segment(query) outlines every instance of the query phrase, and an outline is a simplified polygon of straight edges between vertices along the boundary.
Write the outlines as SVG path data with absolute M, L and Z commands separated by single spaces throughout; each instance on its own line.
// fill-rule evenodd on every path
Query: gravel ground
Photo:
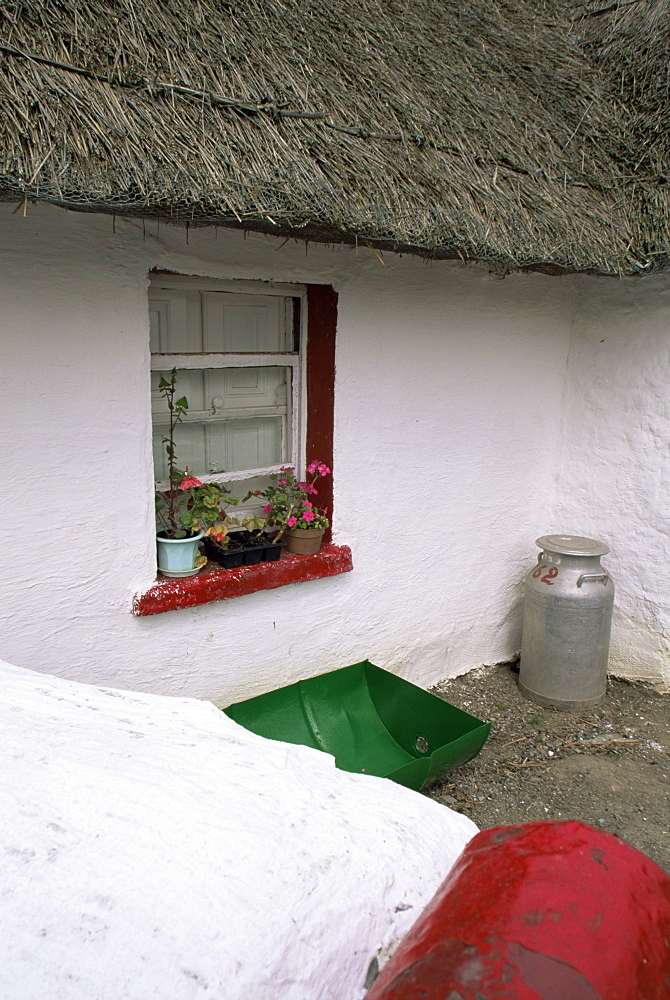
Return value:
M 493 724 L 489 740 L 479 755 L 426 790 L 426 794 L 467 815 L 481 828 L 541 820 L 578 819 L 623 838 L 670 873 L 670 695 L 661 695 L 644 684 L 611 679 L 605 702 L 596 709 L 566 712 L 537 705 L 520 694 L 517 685 L 518 664 L 496 664 L 439 684 L 433 692 L 461 709 Z

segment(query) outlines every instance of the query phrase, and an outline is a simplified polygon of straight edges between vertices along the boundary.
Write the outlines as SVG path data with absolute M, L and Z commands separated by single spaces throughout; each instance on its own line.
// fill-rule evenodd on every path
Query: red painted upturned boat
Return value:
M 559 822 L 541 822 L 482 831 L 470 842 L 440 889 L 366 995 L 365 1000 L 670 1000 L 670 877 L 644 855 L 616 837 L 575 821 Z

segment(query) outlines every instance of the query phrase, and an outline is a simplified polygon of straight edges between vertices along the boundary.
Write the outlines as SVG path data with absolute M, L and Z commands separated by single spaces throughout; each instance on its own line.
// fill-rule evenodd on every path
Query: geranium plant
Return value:
M 317 480 L 330 474 L 330 468 L 322 462 L 314 461 L 307 466 L 307 472 L 310 479 L 303 481 L 298 480 L 292 467 L 282 467 L 281 472 L 269 475 L 273 483 L 264 490 L 262 495 L 267 502 L 263 509 L 266 524 L 280 527 L 276 539 L 280 540 L 287 528 L 324 529 L 329 526 L 329 521 L 322 510 L 315 506 L 314 498 L 319 494 L 315 484 Z
M 188 538 L 202 530 L 224 537 L 227 532 L 225 521 L 231 521 L 224 508 L 229 505 L 237 506 L 242 501 L 229 495 L 228 489 L 221 483 L 203 483 L 189 472 L 188 467 L 182 470 L 177 467 L 174 437 L 175 428 L 188 411 L 188 402 L 185 396 L 176 399 L 177 369 L 172 369 L 169 380 L 161 376 L 159 389 L 168 406 L 170 419 L 168 436 L 163 439 L 168 459 L 168 489 L 156 492 L 156 508 L 157 520 L 162 526 L 165 536 L 170 539 Z
M 203 483 L 189 473 L 188 466 L 183 472 L 175 467 L 173 486 L 164 491 L 156 493 L 156 509 L 157 517 L 167 537 L 173 539 L 189 537 L 202 529 L 209 533 L 214 533 L 217 527 L 223 538 L 226 532 L 225 521 L 231 521 L 224 509 L 227 504 L 236 505 L 240 500 L 229 496 L 226 487 L 218 483 Z

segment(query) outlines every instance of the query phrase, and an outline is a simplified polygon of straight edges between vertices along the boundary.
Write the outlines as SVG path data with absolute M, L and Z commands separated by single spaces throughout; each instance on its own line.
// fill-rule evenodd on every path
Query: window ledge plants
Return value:
M 308 466 L 309 481 L 298 481 L 293 467 L 284 466 L 279 473 L 270 474 L 271 484 L 263 491 L 256 491 L 255 496 L 267 501 L 261 515 L 246 517 L 243 522 L 247 532 L 232 531 L 225 522 L 211 527 L 206 531 L 205 550 L 208 557 L 229 568 L 252 562 L 271 561 L 280 558 L 280 547 L 285 545 L 288 553 L 304 555 L 316 554 L 320 549 L 324 533 L 330 523 L 324 512 L 315 506 L 311 498 L 319 495 L 314 483 L 320 478 L 330 475 L 331 469 L 323 462 L 313 461 Z M 227 503 L 239 504 L 247 500 L 248 496 L 242 500 L 227 498 Z
M 166 402 L 169 414 L 169 435 L 163 439 L 168 459 L 168 487 L 156 492 L 158 572 L 167 577 L 184 579 L 198 574 L 210 558 L 228 568 L 264 561 L 274 561 L 279 558 L 281 545 L 286 545 L 288 552 L 306 555 L 318 553 L 324 532 L 330 523 L 324 512 L 315 506 L 312 497 L 319 493 L 314 484 L 318 478 L 330 475 L 331 469 L 323 462 L 313 461 L 306 468 L 311 481 L 298 481 L 293 467 L 286 466 L 270 476 L 271 484 L 265 491 L 254 491 L 241 498 L 234 498 L 223 484 L 211 482 L 205 484 L 189 473 L 188 466 L 183 472 L 176 465 L 175 429 L 188 411 L 187 397 L 176 398 L 177 371 L 173 367 L 169 379 L 161 377 L 158 387 Z M 232 531 L 240 522 L 227 514 L 226 507 L 243 504 L 253 497 L 267 500 L 261 515 L 246 516 L 242 522 L 245 531 Z M 200 552 L 200 542 L 204 537 L 205 553 Z
M 264 491 L 254 491 L 241 498 L 233 497 L 223 484 L 211 482 L 204 484 L 188 471 L 177 468 L 173 431 L 189 409 L 186 397 L 176 398 L 176 372 L 173 368 L 169 379 L 162 378 L 159 387 L 166 401 L 170 415 L 169 436 L 163 439 L 168 458 L 168 486 L 156 492 L 157 540 L 159 577 L 150 589 L 134 598 L 133 614 L 143 616 L 244 595 L 293 583 L 336 575 L 353 569 L 350 549 L 346 546 L 322 545 L 322 538 L 330 523 L 324 511 L 315 506 L 313 498 L 319 494 L 314 482 L 332 472 L 324 462 L 312 461 L 307 468 L 309 481 L 299 481 L 293 468 L 288 466 L 271 475 L 271 485 Z M 253 498 L 266 502 L 261 513 L 249 515 L 240 520 L 230 516 L 225 508 L 242 504 Z

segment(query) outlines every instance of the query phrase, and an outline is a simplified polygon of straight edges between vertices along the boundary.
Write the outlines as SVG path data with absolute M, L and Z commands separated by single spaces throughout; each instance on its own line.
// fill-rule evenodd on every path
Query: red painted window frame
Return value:
M 337 294 L 331 286 L 321 285 L 309 285 L 307 291 L 307 308 L 306 385 L 307 407 L 306 436 L 306 462 L 321 461 L 333 469 L 334 449 L 335 344 L 337 320 Z M 317 505 L 324 509 L 331 523 L 333 518 L 333 475 L 319 481 L 319 493 Z M 330 542 L 333 532 L 329 527 L 324 536 L 324 543 Z
M 284 556 L 277 562 L 230 570 L 209 567 L 194 577 L 175 580 L 159 576 L 154 584 L 144 593 L 135 596 L 132 610 L 135 615 L 144 616 L 235 597 L 292 583 L 331 576 L 350 571 L 353 567 L 350 547 L 332 545 L 332 531 L 330 527 L 324 534 L 322 551 L 315 556 Z M 306 417 L 306 463 L 316 460 L 326 463 L 334 472 L 334 440 L 335 348 L 337 320 L 337 293 L 330 285 L 307 285 L 307 341 L 305 355 Z M 333 516 L 333 475 L 319 481 L 318 506 L 324 510 L 332 526 Z

